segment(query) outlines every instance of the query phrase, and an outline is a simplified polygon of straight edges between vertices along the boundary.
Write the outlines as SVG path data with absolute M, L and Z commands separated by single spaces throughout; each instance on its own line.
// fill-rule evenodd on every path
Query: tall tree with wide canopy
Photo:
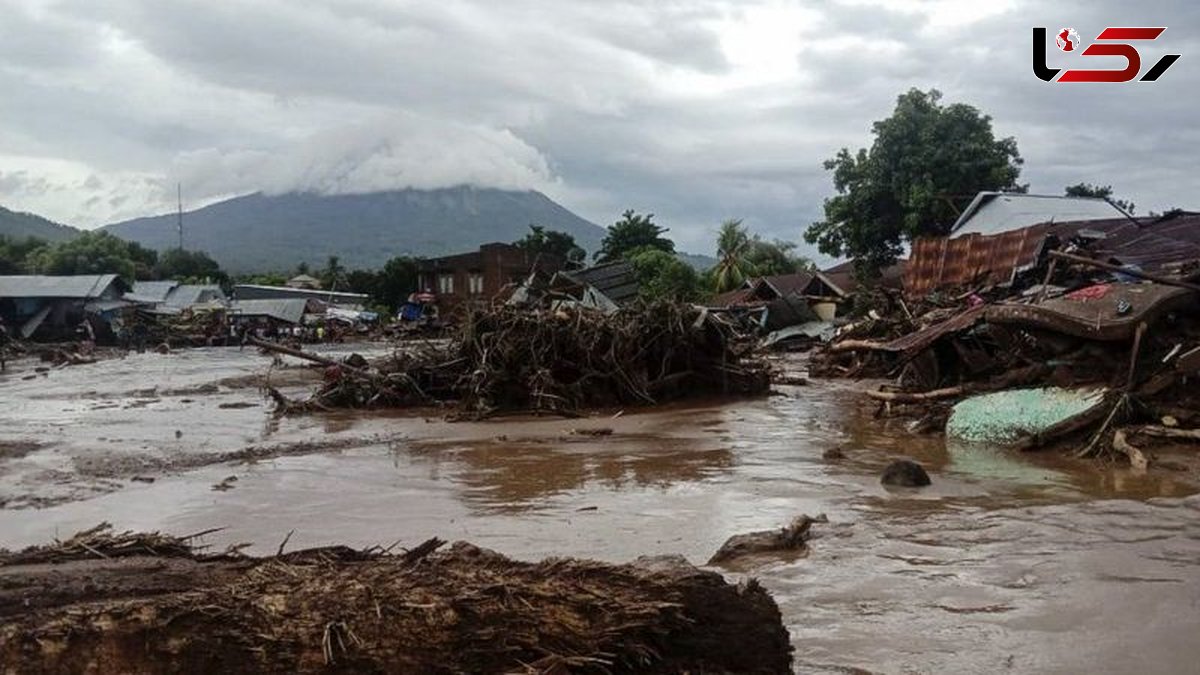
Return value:
M 904 243 L 920 236 L 946 234 L 958 215 L 957 206 L 981 191 L 1024 191 L 1027 187 L 1017 183 L 1022 162 L 1014 137 L 995 138 L 990 117 L 967 103 L 941 104 L 941 92 L 912 89 L 899 97 L 893 115 L 873 124 L 874 143 L 853 153 L 845 147 L 823 165 L 832 172 L 836 195 L 824 201 L 824 219 L 811 225 L 804 237 L 826 255 L 854 257 L 860 274 L 870 276 L 895 260 L 903 250 Z
M 586 252 L 576 243 L 575 238 L 571 234 L 555 230 L 548 230 L 542 225 L 530 224 L 530 232 L 513 244 L 532 253 L 549 253 L 559 257 L 573 265 L 582 262 L 586 256 Z
M 650 248 L 673 254 L 675 250 L 673 241 L 662 236 L 669 230 L 653 223 L 653 214 L 640 215 L 631 210 L 625 210 L 621 219 L 608 228 L 608 232 L 602 241 L 601 248 L 593 255 L 598 262 L 609 262 L 623 258 L 632 251 Z

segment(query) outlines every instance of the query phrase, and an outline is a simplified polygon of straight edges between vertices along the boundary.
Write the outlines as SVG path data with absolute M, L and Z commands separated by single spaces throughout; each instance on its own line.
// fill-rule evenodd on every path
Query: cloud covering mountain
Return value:
M 1136 4 L 1077 0 L 1053 5 L 1016 0 L 983 4 L 933 0 L 797 2 L 769 0 L 638 3 L 622 0 L 551 3 L 536 1 L 254 0 L 127 0 L 120 2 L 0 0 L 0 204 L 87 227 L 173 208 L 176 184 L 182 181 L 188 209 L 249 192 L 343 194 L 459 185 L 539 190 L 587 219 L 606 225 L 627 208 L 654 212 L 685 250 L 710 252 L 717 223 L 738 216 L 765 236 L 796 240 L 832 188 L 821 162 L 842 147 L 867 144 L 871 122 L 889 114 L 897 94 L 911 87 L 943 89 L 947 101 L 967 101 L 994 115 L 997 133 L 1017 136 L 1033 191 L 1054 192 L 1079 181 L 1109 183 L 1144 210 L 1187 205 L 1200 184 L 1191 160 L 1200 134 L 1193 121 L 1198 84 L 1200 5 L 1180 1 Z M 1108 25 L 1168 25 L 1159 41 L 1139 47 L 1147 64 L 1168 51 L 1184 55 L 1158 84 L 1067 85 L 1042 83 L 1030 71 L 1031 26 L 1074 27 L 1086 43 Z M 1055 67 L 1083 57 L 1051 50 Z

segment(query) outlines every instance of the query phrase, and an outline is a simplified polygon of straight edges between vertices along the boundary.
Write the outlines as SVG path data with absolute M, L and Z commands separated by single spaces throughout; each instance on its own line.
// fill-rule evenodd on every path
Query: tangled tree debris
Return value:
M 115 535 L 101 527 L 58 544 L 0 557 L 0 663 L 17 664 L 27 673 L 90 672 L 415 672 L 790 673 L 791 648 L 777 605 L 756 582 L 730 586 L 720 575 L 695 568 L 680 558 L 643 558 L 625 566 L 570 559 L 521 562 L 460 542 L 443 551 L 443 541 L 434 538 L 404 553 L 331 547 L 284 553 L 265 558 L 200 555 L 183 540 L 157 535 Z
M 941 269 L 918 259 L 906 283 L 923 288 L 920 298 L 889 296 L 861 320 L 843 327 L 830 345 L 814 354 L 810 370 L 822 376 L 893 377 L 893 383 L 867 394 L 879 403 L 878 416 L 905 415 L 919 418 L 918 427 L 941 429 L 953 415 L 948 433 L 977 442 L 991 442 L 1025 448 L 1063 442 L 1072 443 L 1078 456 L 1127 456 L 1136 468 L 1149 462 L 1130 441 L 1132 435 L 1167 416 L 1177 423 L 1200 425 L 1200 403 L 1193 384 L 1200 371 L 1200 298 L 1196 266 L 1158 263 L 1154 272 L 1123 264 L 1094 240 L 1061 242 L 1051 238 L 1034 262 L 1014 273 L 1009 282 L 929 290 L 924 275 Z M 1200 438 L 1200 432 L 1185 430 L 1174 442 Z M 981 277 L 993 280 L 996 271 L 984 267 Z
M 270 389 L 281 413 L 293 413 L 341 407 L 393 407 L 455 403 L 461 414 L 480 417 L 509 412 L 527 412 L 575 415 L 586 409 L 647 404 L 702 394 L 764 394 L 770 385 L 767 364 L 748 354 L 754 345 L 739 340 L 732 328 L 702 309 L 687 305 L 663 303 L 623 308 L 611 314 L 580 308 L 530 310 L 506 305 L 469 313 L 456 337 L 444 344 L 397 350 L 393 357 L 368 369 L 329 362 L 324 385 L 308 400 L 293 401 Z M 260 346 L 297 355 L 269 343 L 256 341 Z

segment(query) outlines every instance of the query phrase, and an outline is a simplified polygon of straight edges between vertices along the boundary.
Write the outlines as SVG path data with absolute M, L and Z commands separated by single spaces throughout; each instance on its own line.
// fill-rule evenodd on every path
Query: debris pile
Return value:
M 1200 285 L 1194 284 L 1196 266 L 1166 265 L 1147 271 L 1103 252 L 1097 244 L 1075 241 L 1056 250 L 1050 238 L 1037 261 L 1008 282 L 922 291 L 921 298 L 895 299 L 868 313 L 868 317 L 843 327 L 831 343 L 813 356 L 809 370 L 817 376 L 888 377 L 893 382 L 867 394 L 879 403 L 878 415 L 912 416 L 920 430 L 942 430 L 959 440 L 1028 448 L 1069 441 L 1079 456 L 1126 456 L 1135 466 L 1146 463 L 1128 439 L 1152 436 L 1163 420 L 1200 426 L 1200 400 L 1192 385 L 1200 370 Z M 1200 438 L 1200 433 L 1175 428 L 1175 439 Z
M 566 673 L 791 672 L 792 650 L 775 601 L 755 582 L 731 586 L 718 574 L 697 569 L 679 557 L 642 558 L 625 566 L 570 559 L 525 563 L 461 542 L 443 550 L 444 542 L 435 538 L 402 553 L 335 546 L 252 558 L 235 555 L 205 556 L 152 546 L 133 556 L 129 546 L 86 552 L 98 539 L 94 532 L 74 537 L 66 553 L 54 545 L 0 558 L 5 583 L 0 591 L 0 662 L 20 665 L 21 672 L 330 672 L 519 672 Z M 162 542 L 163 535 L 121 535 L 130 541 Z
M 328 363 L 325 385 L 308 400 L 294 402 L 271 390 L 281 412 L 290 413 L 341 407 L 379 407 L 456 403 L 461 414 L 482 417 L 509 412 L 526 412 L 576 415 L 582 410 L 614 406 L 643 405 L 705 393 L 738 394 L 764 394 L 769 386 L 769 369 L 763 361 L 748 355 L 754 345 L 738 341 L 731 327 L 701 308 L 665 303 L 627 307 L 608 314 L 584 308 L 533 310 L 506 305 L 468 314 L 457 335 L 444 345 L 402 349 L 372 369 Z

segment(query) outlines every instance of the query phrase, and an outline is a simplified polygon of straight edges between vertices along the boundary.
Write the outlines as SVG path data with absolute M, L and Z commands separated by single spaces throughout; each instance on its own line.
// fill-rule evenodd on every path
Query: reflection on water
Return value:
M 729 450 L 695 438 L 669 438 L 636 434 L 583 439 L 567 436 L 510 440 L 504 437 L 469 441 L 430 441 L 414 443 L 404 449 L 417 463 L 425 461 L 450 468 L 439 472 L 463 487 L 464 502 L 484 510 L 515 512 L 538 508 L 549 498 L 587 487 L 615 491 L 702 480 L 732 466 L 733 456 Z
M 105 453 L 196 453 L 273 439 L 314 440 L 329 434 L 364 440 L 333 451 L 159 474 L 151 485 L 114 479 L 117 491 L 44 509 L 0 510 L 0 536 L 9 547 L 39 542 L 108 520 L 118 527 L 185 533 L 225 525 L 208 543 L 256 542 L 253 552 L 272 553 L 287 532 L 296 530 L 288 546 L 414 542 L 433 536 L 469 540 L 525 559 L 567 554 L 621 562 L 645 554 L 679 553 L 701 563 L 731 534 L 778 527 L 800 513 L 827 513 L 830 523 L 817 526 L 808 557 L 768 561 L 751 571 L 776 595 L 795 641 L 799 672 L 1189 672 L 1200 657 L 1200 506 L 1193 473 L 1156 471 L 1142 475 L 1044 453 L 1024 454 L 945 444 L 939 437 L 911 436 L 898 421 L 876 419 L 849 382 L 815 382 L 765 399 L 693 405 L 576 420 L 530 419 L 451 424 L 406 413 L 346 413 L 274 421 L 264 407 L 220 410 L 215 401 L 253 400 L 255 393 L 227 387 L 187 404 L 166 396 L 139 409 L 88 410 L 96 401 L 124 403 L 153 376 L 164 376 L 178 389 L 261 369 L 261 358 L 224 352 L 208 357 L 148 361 L 150 376 L 125 363 L 62 378 L 39 403 L 5 400 L 0 419 L 17 438 L 44 436 L 58 444 L 0 463 L 0 479 L 24 489 L 50 489 L 34 470 L 50 471 L 68 487 L 84 480 L 70 471 L 70 460 Z M 927 489 L 887 491 L 877 481 L 883 466 L 902 455 L 924 463 L 935 483 Z M 231 474 L 239 477 L 235 489 L 216 493 L 210 486 Z M 384 429 L 405 439 L 381 444 L 368 437 Z M 84 388 L 96 392 L 81 407 L 71 397 Z M 826 461 L 823 452 L 839 446 L 845 458 Z M 612 435 L 585 433 L 606 427 Z

